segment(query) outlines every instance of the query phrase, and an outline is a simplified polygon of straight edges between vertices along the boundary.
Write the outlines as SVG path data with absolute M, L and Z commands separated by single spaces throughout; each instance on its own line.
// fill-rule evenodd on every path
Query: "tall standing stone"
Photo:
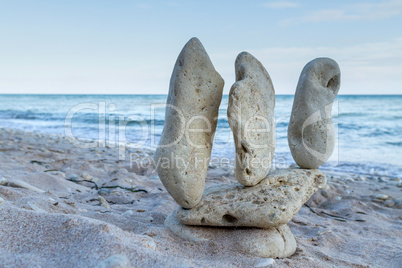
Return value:
M 196 38 L 192 38 L 183 48 L 177 60 L 171 77 L 165 117 L 165 123 L 159 146 L 156 151 L 155 158 L 156 169 L 163 184 L 169 193 L 179 205 L 185 208 L 192 208 L 200 202 L 204 189 L 206 174 L 210 158 L 214 134 L 216 129 L 218 113 L 222 97 L 224 81 L 214 67 L 201 42 Z
M 262 64 L 257 59 L 247 52 L 243 52 L 238 55 L 235 63 L 236 81 L 231 88 L 229 96 L 229 104 L 227 113 L 229 120 L 229 124 L 233 133 L 236 146 L 236 162 L 235 171 L 237 180 L 242 184 L 246 186 L 252 186 L 264 179 L 270 169 L 274 154 L 275 146 L 275 122 L 274 118 L 275 96 L 275 91 L 270 76 Z
M 332 105 L 339 90 L 340 86 L 340 70 L 338 64 L 333 60 L 329 58 L 318 58 L 309 62 L 302 71 L 299 80 L 296 91 L 290 120 L 288 130 L 288 141 L 291 153 L 295 161 L 301 168 L 312 169 L 317 168 L 323 164 L 329 159 L 333 152 L 335 144 L 335 132 L 331 117 Z

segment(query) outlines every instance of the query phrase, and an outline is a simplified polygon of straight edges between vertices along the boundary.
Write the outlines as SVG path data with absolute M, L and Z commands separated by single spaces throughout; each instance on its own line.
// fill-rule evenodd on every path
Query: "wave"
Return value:
M 349 117 L 364 117 L 368 115 L 366 113 L 352 112 L 347 112 L 345 113 L 339 113 L 339 114 L 334 116 L 334 118 Z
M 402 147 L 402 141 L 400 142 L 386 142 L 386 144 L 395 146 Z
M 8 110 L 6 111 L 0 111 L 0 119 L 13 120 L 43 121 L 65 122 L 66 118 L 66 114 L 64 113 L 33 112 L 29 110 L 27 111 L 18 111 Z M 99 113 L 78 113 L 70 120 L 74 124 L 78 123 L 95 124 L 99 124 Z M 132 120 L 127 124 L 144 123 L 149 125 L 162 126 L 164 125 L 164 120 L 156 119 L 153 120 L 147 119 L 143 120 Z M 106 124 L 110 124 L 110 116 L 114 116 L 116 124 L 121 116 L 126 120 L 131 116 L 136 116 L 144 118 L 143 114 L 134 114 L 130 115 L 118 114 L 108 114 L 104 117 Z

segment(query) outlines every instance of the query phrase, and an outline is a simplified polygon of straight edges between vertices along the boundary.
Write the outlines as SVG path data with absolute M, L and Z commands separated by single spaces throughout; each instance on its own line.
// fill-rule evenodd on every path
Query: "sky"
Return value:
M 0 94 L 167 94 L 171 74 L 177 57 L 185 43 L 192 37 L 198 37 L 203 44 L 215 67 L 225 80 L 225 95 L 235 81 L 234 64 L 237 55 L 243 51 L 250 52 L 264 65 L 271 77 L 277 94 L 294 94 L 300 72 L 306 63 L 317 57 L 330 57 L 337 61 L 341 70 L 341 88 L 339 94 L 402 94 L 402 0 L 366 1 L 322 1 L 300 0 L 260 1 L 198 1 L 190 0 L 144 1 L 63 0 L 7 1 L 0 0 Z

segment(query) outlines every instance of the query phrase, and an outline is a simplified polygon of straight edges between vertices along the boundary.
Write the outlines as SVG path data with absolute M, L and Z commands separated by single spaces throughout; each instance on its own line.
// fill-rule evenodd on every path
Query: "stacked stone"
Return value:
M 297 213 L 305 202 L 320 188 L 326 184 L 326 178 L 317 168 L 328 160 L 334 148 L 334 130 L 330 114 L 333 102 L 339 89 L 340 73 L 339 68 L 335 61 L 325 58 L 316 59 L 307 64 L 303 70 L 297 87 L 288 133 L 289 145 L 295 161 L 303 169 L 270 170 L 275 150 L 275 121 L 274 117 L 275 93 L 271 79 L 267 71 L 257 59 L 247 52 L 239 53 L 235 63 L 236 81 L 230 89 L 228 112 L 229 124 L 234 135 L 236 148 L 235 175 L 240 184 L 227 184 L 211 187 L 204 191 L 205 180 L 215 132 L 224 83 L 221 77 L 214 68 L 204 48 L 198 39 L 193 38 L 184 47 L 178 58 L 172 75 L 167 103 L 165 124 L 159 148 L 156 153 L 157 171 L 162 182 L 175 201 L 183 207 L 175 211 L 167 218 L 165 225 L 177 235 L 184 239 L 196 242 L 209 242 L 226 241 L 222 247 L 231 246 L 241 252 L 262 257 L 288 257 L 296 251 L 296 242 L 287 224 Z M 221 229 L 205 227 L 248 227 L 245 229 Z M 160 165 L 164 159 L 172 165 Z M 177 165 L 178 157 L 183 165 Z M 230 240 L 221 237 L 237 237 Z

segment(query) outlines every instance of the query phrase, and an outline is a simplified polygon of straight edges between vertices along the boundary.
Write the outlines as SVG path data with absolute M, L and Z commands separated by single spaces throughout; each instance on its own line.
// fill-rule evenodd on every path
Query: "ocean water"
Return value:
M 0 95 L 0 127 L 20 129 L 27 131 L 67 135 L 72 135 L 76 138 L 105 140 L 105 144 L 112 144 L 117 141 L 128 142 L 133 146 L 145 146 L 154 148 L 158 144 L 164 123 L 164 118 L 166 95 Z M 402 95 L 386 96 L 353 96 L 338 96 L 333 106 L 332 114 L 337 136 L 335 150 L 329 162 L 321 167 L 327 169 L 338 171 L 349 171 L 367 175 L 402 176 Z M 275 115 L 276 123 L 276 147 L 274 164 L 279 167 L 286 167 L 294 163 L 289 150 L 287 140 L 287 129 L 293 102 L 293 96 L 279 95 L 276 99 Z M 214 157 L 223 157 L 234 159 L 234 145 L 232 133 L 229 127 L 226 112 L 228 101 L 228 96 L 224 96 L 221 104 L 212 155 Z

